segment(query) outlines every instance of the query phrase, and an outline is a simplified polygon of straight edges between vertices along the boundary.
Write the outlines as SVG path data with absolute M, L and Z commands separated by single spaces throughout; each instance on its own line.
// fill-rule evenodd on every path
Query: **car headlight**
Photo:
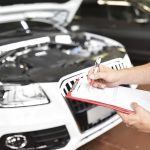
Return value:
M 23 85 L 25 86 L 20 85 L 10 86 L 8 85 L 3 88 L 0 89 L 1 94 L 0 103 L 0 107 L 17 107 L 26 106 L 37 105 L 49 103 L 49 100 L 44 92 L 41 87 L 37 84 L 30 84 L 28 85 Z

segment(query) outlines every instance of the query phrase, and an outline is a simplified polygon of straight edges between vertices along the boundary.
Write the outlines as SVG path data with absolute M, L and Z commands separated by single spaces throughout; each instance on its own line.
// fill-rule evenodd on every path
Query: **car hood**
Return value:
M 65 26 L 69 24 L 72 20 L 82 1 L 83 0 L 69 0 L 66 2 L 61 3 L 59 2 L 46 2 L 41 0 L 41 2 L 38 0 L 31 1 L 34 3 L 28 2 L 30 3 L 25 3 L 23 2 L 25 1 L 21 0 L 17 3 L 17 0 L 16 2 L 17 4 L 10 5 L 10 3 L 7 3 L 7 0 L 6 1 L 6 5 L 5 2 L 0 2 L 0 23 L 9 22 L 26 19 L 31 19 L 29 18 L 36 19 L 43 19 L 49 21 L 50 21 L 54 24 L 57 24 Z M 6 6 L 3 6 L 4 5 Z

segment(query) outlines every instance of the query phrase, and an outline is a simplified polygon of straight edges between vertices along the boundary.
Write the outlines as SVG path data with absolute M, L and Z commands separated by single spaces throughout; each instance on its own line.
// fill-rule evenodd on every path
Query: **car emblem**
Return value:
M 27 140 L 25 136 L 23 135 L 12 135 L 11 137 L 11 135 L 7 137 L 5 142 L 5 146 L 10 148 L 13 149 L 17 149 L 24 148 L 27 144 Z

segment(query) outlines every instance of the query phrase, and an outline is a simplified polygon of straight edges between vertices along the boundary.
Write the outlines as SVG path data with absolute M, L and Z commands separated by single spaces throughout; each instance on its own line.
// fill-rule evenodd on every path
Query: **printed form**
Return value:
M 150 111 L 150 92 L 142 90 L 136 89 L 120 86 L 115 87 L 111 88 L 107 88 L 101 89 L 90 86 L 86 78 L 82 78 L 84 79 L 79 80 L 76 85 L 75 87 L 66 97 L 71 99 L 76 100 L 82 101 L 99 105 L 112 108 L 113 109 L 124 112 L 129 112 L 133 111 L 131 107 L 131 103 L 134 102 L 138 103 L 140 105 L 146 109 Z

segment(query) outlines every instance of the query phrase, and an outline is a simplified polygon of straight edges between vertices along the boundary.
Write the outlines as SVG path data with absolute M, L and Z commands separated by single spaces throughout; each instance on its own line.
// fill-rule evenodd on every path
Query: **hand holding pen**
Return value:
M 100 67 L 101 61 L 101 57 L 98 57 L 95 62 L 95 67 L 94 65 L 93 72 L 94 74 L 98 72 L 100 72 Z M 90 83 L 90 85 L 94 86 L 93 85 L 95 81 L 93 80 L 91 80 Z
M 121 81 L 120 79 L 122 75 L 122 71 L 118 70 L 115 70 L 110 67 L 106 66 L 101 64 L 101 59 L 100 57 L 96 59 L 95 66 L 90 69 L 88 73 L 88 77 L 87 78 L 90 85 L 94 87 L 99 88 L 112 87 L 117 86 L 123 83 Z

